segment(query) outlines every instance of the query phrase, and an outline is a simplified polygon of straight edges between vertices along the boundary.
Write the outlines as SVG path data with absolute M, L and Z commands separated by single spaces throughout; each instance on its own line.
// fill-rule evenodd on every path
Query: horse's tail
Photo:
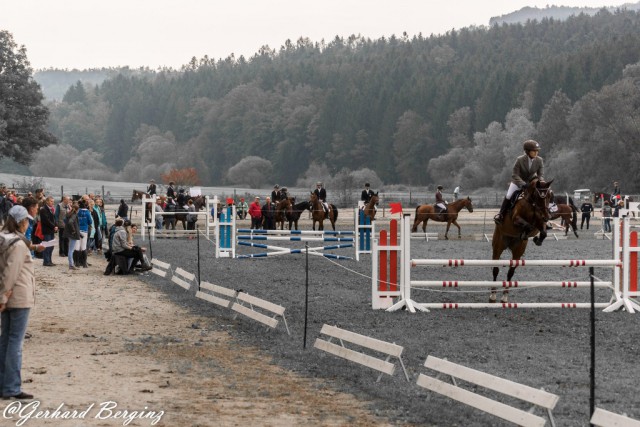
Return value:
M 333 211 L 334 211 L 334 221 L 337 221 L 338 217 L 338 210 L 336 206 L 332 204 L 331 206 Z
M 575 231 L 577 228 L 577 207 L 576 209 L 574 205 L 572 211 L 572 226 Z
M 421 205 L 418 205 L 415 209 L 415 213 L 414 217 L 417 217 L 418 215 L 418 211 Z

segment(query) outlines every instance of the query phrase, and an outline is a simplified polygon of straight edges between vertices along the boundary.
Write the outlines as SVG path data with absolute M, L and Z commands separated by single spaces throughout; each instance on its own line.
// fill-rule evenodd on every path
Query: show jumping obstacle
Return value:
M 139 229 L 142 240 L 145 241 L 148 232 L 150 240 L 155 240 L 160 230 L 156 230 L 156 214 L 155 207 L 158 196 L 154 195 L 149 198 L 145 196 L 141 197 L 142 212 Z M 209 208 L 205 210 L 197 212 L 163 212 L 159 214 L 164 218 L 170 216 L 183 215 L 187 214 L 192 215 L 197 215 L 199 219 L 204 219 L 205 226 L 204 231 L 208 239 L 210 235 L 210 226 L 211 228 Z M 161 234 L 175 236 L 195 235 L 198 230 L 181 230 L 177 229 L 173 230 L 163 229 Z M 146 221 L 145 209 L 147 204 L 151 204 L 150 221 L 148 224 Z M 205 197 L 207 208 L 211 203 L 218 204 L 217 196 L 211 202 L 208 196 Z M 214 221 L 215 224 L 215 216 Z
M 372 253 L 371 244 L 375 229 L 374 223 L 360 210 L 356 209 L 354 213 L 354 231 L 308 230 L 275 230 L 241 229 L 236 228 L 234 207 L 223 208 L 221 216 L 215 228 L 216 242 L 216 258 L 223 257 L 242 258 L 260 258 L 292 254 L 299 254 L 306 253 L 307 248 L 291 248 L 262 243 L 256 243 L 262 241 L 317 242 L 335 242 L 336 244 L 326 246 L 308 247 L 309 254 L 339 260 L 354 259 L 350 257 L 325 252 L 340 249 L 355 247 L 355 257 L 358 261 L 361 254 Z M 245 246 L 269 250 L 268 252 L 240 255 L 236 254 L 237 246 Z
M 613 290 L 613 303 L 596 303 L 595 306 L 608 312 L 624 307 L 630 314 L 640 309 L 640 305 L 632 299 L 640 296 L 637 285 L 638 257 L 639 252 L 637 231 L 631 231 L 629 218 L 614 219 L 613 246 L 611 259 L 588 260 L 477 260 L 451 259 L 411 259 L 410 248 L 410 239 L 404 237 L 410 235 L 410 217 L 406 215 L 402 218 L 399 243 L 396 239 L 398 225 L 396 220 L 390 220 L 390 240 L 387 244 L 387 231 L 382 230 L 378 241 L 374 239 L 372 259 L 372 308 L 395 311 L 405 307 L 412 312 L 440 308 L 446 309 L 465 308 L 589 308 L 591 303 L 417 303 L 411 299 L 411 288 L 457 287 L 486 288 L 495 287 L 512 288 L 541 287 L 570 288 L 589 287 L 591 282 L 567 281 L 502 281 L 411 280 L 411 267 L 426 266 L 457 267 L 469 266 L 506 267 L 518 266 L 527 267 L 577 267 L 588 266 L 607 267 L 612 269 L 612 281 L 595 282 L 594 286 L 598 288 L 608 288 Z M 401 275 L 398 281 L 398 269 Z

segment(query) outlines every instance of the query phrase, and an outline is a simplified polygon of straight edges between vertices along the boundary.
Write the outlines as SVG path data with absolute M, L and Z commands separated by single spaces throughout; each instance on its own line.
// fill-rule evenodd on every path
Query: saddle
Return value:
M 447 214 L 447 208 L 443 209 L 437 206 L 436 207 L 436 214 L 441 221 L 445 222 L 447 221 L 447 217 L 446 212 Z

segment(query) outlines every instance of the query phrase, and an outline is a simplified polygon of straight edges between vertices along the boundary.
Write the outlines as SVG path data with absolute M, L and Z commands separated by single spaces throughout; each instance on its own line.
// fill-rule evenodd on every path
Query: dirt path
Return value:
M 132 425 L 201 426 L 387 425 L 386 421 L 374 418 L 366 408 L 366 403 L 334 390 L 322 382 L 299 377 L 271 364 L 269 359 L 254 349 L 235 346 L 228 333 L 206 330 L 212 319 L 199 317 L 173 303 L 133 276 L 103 276 L 104 260 L 95 256 L 88 258 L 93 267 L 70 273 L 63 258 L 54 255 L 55 267 L 45 268 L 37 261 L 37 290 L 36 307 L 32 312 L 28 331 L 32 336 L 25 341 L 23 361 L 23 390 L 35 394 L 38 409 L 52 412 L 62 405 L 61 411 L 89 411 L 77 414 L 78 419 L 59 419 L 65 413 L 58 413 L 57 419 L 35 419 L 35 413 L 21 425 L 92 426 Z M 2 425 L 18 425 L 17 403 L 2 402 Z

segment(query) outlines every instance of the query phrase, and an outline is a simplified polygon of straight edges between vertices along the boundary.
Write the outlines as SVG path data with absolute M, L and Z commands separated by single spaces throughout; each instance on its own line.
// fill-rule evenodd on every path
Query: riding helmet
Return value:
M 533 140 L 528 140 L 524 142 L 523 147 L 523 148 L 525 152 L 532 151 L 539 151 L 540 147 L 539 143 Z

